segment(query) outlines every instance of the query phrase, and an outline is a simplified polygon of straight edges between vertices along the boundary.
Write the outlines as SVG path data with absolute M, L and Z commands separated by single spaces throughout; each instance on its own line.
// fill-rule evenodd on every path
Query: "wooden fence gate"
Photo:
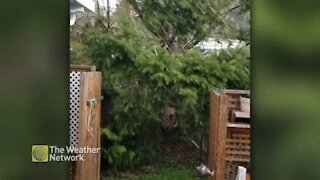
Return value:
M 207 179 L 212 180 L 234 180 L 236 177 L 236 173 L 238 165 L 249 167 L 250 159 L 250 122 L 244 123 L 236 121 L 235 120 L 239 113 L 240 109 L 240 96 L 250 94 L 250 90 L 215 90 L 211 92 L 210 102 L 210 117 L 209 150 L 208 166 L 210 170 L 214 170 L 215 174 Z M 241 119 L 250 119 L 250 113 L 240 112 Z
M 100 125 L 101 103 L 102 98 L 101 93 L 101 72 L 96 72 L 93 66 L 72 66 L 70 68 L 70 146 L 73 146 L 81 148 L 85 147 L 94 148 L 100 148 Z M 98 153 L 86 153 L 82 154 L 84 157 L 84 161 L 73 162 L 72 166 L 71 175 L 72 180 L 100 180 L 100 149 Z

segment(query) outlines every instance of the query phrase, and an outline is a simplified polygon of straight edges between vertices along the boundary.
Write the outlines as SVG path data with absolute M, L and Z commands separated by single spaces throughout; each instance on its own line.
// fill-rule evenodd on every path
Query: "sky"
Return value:
M 109 0 L 110 4 L 110 8 L 113 13 L 114 9 L 115 11 L 116 5 L 117 4 L 119 0 Z M 106 7 L 107 3 L 107 0 L 99 0 L 99 2 L 103 3 L 101 2 L 103 2 Z M 104 4 L 100 4 L 102 5 Z

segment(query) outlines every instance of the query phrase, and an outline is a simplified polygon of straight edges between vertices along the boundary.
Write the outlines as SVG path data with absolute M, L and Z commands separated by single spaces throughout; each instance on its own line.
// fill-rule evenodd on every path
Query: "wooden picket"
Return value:
M 80 78 L 80 96 L 79 111 L 78 134 L 78 147 L 100 148 L 100 131 L 101 97 L 101 72 L 96 72 L 95 68 L 89 67 L 81 67 L 77 66 L 70 69 L 76 71 L 81 71 Z M 98 154 L 92 153 L 88 154 L 88 153 L 83 154 L 85 160 L 83 161 L 74 162 L 73 167 L 73 171 L 70 179 L 79 180 L 88 180 L 86 179 L 99 180 L 100 178 L 100 158 L 101 154 L 100 150 Z M 97 99 L 96 104 L 93 105 L 89 103 L 92 99 Z
M 235 172 L 237 165 L 246 164 L 250 162 L 250 124 L 240 123 L 231 118 L 235 117 L 234 112 L 240 110 L 240 103 L 239 99 L 240 95 L 246 95 L 250 94 L 250 91 L 244 90 L 216 90 L 211 92 L 210 101 L 210 105 L 209 148 L 208 167 L 210 170 L 214 170 L 214 176 L 209 176 L 208 180 L 220 180 L 229 179 L 231 174 Z M 246 113 L 244 118 L 248 118 Z

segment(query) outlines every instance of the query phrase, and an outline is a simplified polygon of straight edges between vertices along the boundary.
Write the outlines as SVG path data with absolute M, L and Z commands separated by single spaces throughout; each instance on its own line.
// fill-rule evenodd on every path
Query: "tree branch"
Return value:
M 143 15 L 140 8 L 139 7 L 139 6 L 136 0 L 127 0 L 128 3 L 131 4 L 131 5 L 135 12 L 136 11 L 138 14 L 140 19 L 144 18 L 143 17 L 142 15 Z
M 184 49 L 191 49 L 192 48 L 204 39 L 205 38 L 201 39 L 194 40 L 189 44 L 187 46 L 186 45 Z
M 239 5 L 238 5 L 234 7 L 227 11 L 230 12 L 240 7 Z

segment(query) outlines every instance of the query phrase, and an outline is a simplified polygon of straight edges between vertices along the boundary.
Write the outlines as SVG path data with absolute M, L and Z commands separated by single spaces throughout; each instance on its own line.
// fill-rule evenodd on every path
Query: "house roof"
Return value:
M 75 23 L 76 19 L 76 12 L 95 12 L 95 4 L 94 0 L 70 0 L 70 26 L 71 26 Z
M 88 11 L 95 12 L 95 1 L 93 0 L 70 0 L 70 13 L 78 11 Z

